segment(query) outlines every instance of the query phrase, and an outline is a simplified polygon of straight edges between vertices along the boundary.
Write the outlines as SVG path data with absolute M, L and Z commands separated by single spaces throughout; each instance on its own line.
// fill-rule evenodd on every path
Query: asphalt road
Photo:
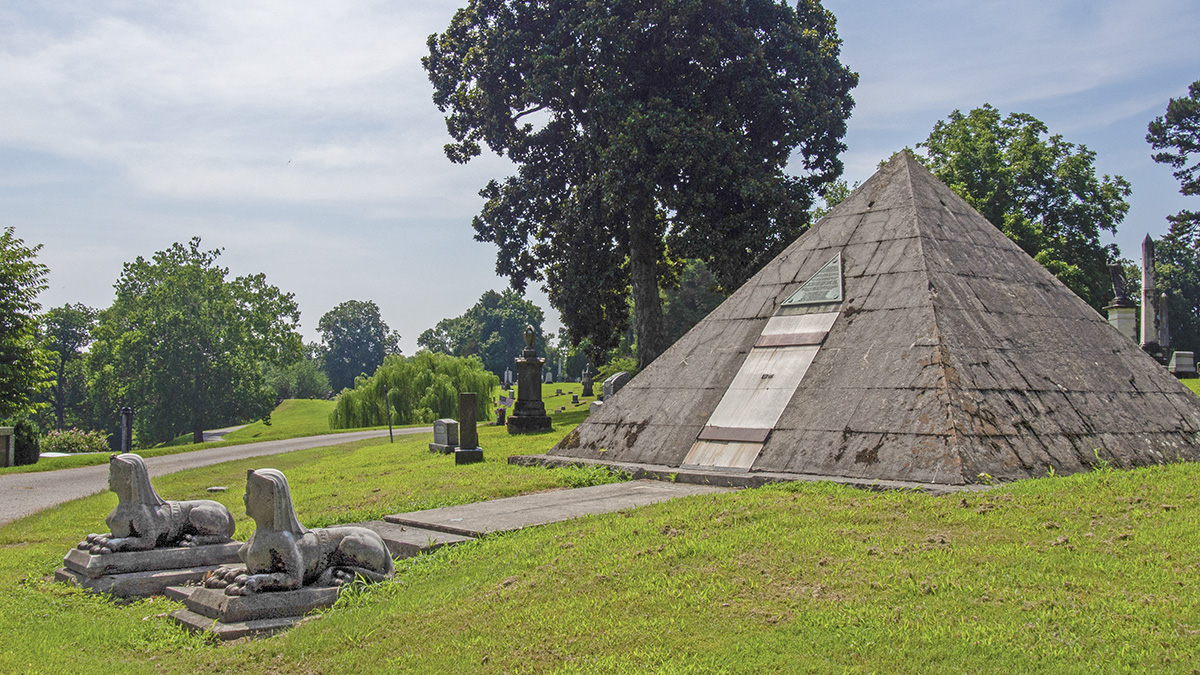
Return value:
M 93 466 L 0 476 L 0 526 L 41 510 L 70 500 L 94 494 L 107 489 L 108 464 Z M 192 468 L 252 457 L 277 454 L 303 449 L 337 445 L 370 438 L 387 437 L 388 430 L 370 430 L 212 448 L 145 459 L 145 463 L 152 477 Z M 432 427 L 397 429 L 395 435 L 432 433 Z

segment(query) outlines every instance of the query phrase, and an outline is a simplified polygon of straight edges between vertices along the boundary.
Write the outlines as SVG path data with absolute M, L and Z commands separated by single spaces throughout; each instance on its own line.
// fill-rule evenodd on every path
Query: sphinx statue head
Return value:
M 247 470 L 247 488 L 244 498 L 249 516 L 254 518 L 259 527 L 276 531 L 285 531 L 300 535 L 308 531 L 299 522 L 295 512 L 289 486 L 285 474 L 275 469 Z M 271 518 L 270 523 L 265 522 L 266 518 Z
M 117 494 L 120 500 L 143 505 L 160 506 L 166 503 L 157 493 L 151 483 L 143 458 L 136 454 L 126 453 L 122 454 L 111 454 L 110 459 L 109 486 L 112 491 Z

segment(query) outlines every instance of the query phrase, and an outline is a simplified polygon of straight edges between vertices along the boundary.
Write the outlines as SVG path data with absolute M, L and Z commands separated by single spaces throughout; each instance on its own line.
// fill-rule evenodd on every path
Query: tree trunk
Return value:
M 630 267 L 634 305 L 634 325 L 637 336 L 638 368 L 643 370 L 668 347 L 657 277 L 657 264 L 662 244 L 654 224 L 653 212 L 648 210 L 645 216 L 631 224 L 629 233 Z

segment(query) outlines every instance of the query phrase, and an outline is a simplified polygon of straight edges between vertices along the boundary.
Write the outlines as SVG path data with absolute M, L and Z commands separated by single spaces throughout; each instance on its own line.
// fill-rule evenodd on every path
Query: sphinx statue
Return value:
M 110 531 L 106 534 L 90 534 L 76 547 L 95 555 L 117 552 L 140 551 L 169 547 L 195 547 L 229 542 L 235 530 L 234 518 L 225 506 L 213 500 L 165 501 L 154 490 L 142 457 L 136 454 L 111 454 L 109 468 L 109 487 L 118 497 L 118 506 L 105 518 Z
M 377 532 L 361 527 L 304 528 L 297 520 L 285 474 L 273 469 L 248 470 L 245 496 L 246 512 L 256 522 L 255 532 L 237 553 L 244 564 L 217 569 L 204 583 L 209 588 L 223 588 L 226 595 L 249 595 L 262 592 L 297 590 L 304 586 L 339 586 L 361 578 L 374 582 L 381 581 L 394 575 L 394 564 L 386 546 Z

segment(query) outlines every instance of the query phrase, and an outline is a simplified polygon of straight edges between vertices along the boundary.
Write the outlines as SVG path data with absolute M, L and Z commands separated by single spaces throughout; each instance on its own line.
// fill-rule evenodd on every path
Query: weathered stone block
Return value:
M 457 421 L 452 419 L 439 419 L 434 422 L 434 442 L 428 445 L 431 452 L 449 453 L 459 446 L 459 425 Z
M 106 575 L 230 564 L 239 563 L 238 551 L 243 544 L 235 540 L 226 543 L 206 546 L 165 548 L 146 551 L 109 553 L 97 555 L 78 549 L 71 549 L 64 558 L 64 567 L 87 577 L 94 578 Z

